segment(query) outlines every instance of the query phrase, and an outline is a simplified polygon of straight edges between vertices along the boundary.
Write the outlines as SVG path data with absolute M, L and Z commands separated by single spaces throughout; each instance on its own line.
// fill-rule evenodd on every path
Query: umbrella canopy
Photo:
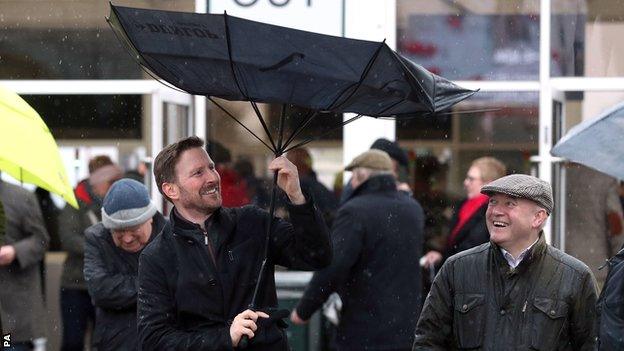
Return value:
M 55 141 L 47 126 L 36 111 L 18 95 L 0 85 L 0 170 L 25 183 L 31 183 L 61 196 L 72 206 L 77 209 L 78 205 L 72 187 L 69 181 Z
M 294 105 L 320 111 L 351 112 L 374 117 L 382 117 L 434 113 L 446 110 L 460 101 L 472 95 L 474 91 L 461 88 L 397 54 L 384 43 L 329 36 L 247 20 L 226 15 L 185 13 L 111 6 L 109 22 L 116 33 L 130 48 L 142 65 L 158 77 L 191 94 L 217 97 L 225 99 Z
M 619 179 L 624 179 L 624 103 L 620 103 L 593 119 L 584 121 L 571 129 L 551 150 L 552 155 L 565 158 L 592 168 Z

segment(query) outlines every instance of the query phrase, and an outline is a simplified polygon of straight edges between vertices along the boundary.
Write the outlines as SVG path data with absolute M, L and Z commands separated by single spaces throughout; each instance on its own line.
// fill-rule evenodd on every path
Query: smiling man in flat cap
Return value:
M 446 350 L 467 349 L 490 350 L 593 350 L 596 342 L 595 320 L 596 284 L 592 273 L 585 264 L 546 243 L 542 230 L 554 206 L 551 185 L 533 176 L 515 174 L 498 179 L 482 187 L 481 192 L 490 196 L 486 216 L 486 222 L 490 237 L 490 242 L 452 256 L 442 267 L 427 298 L 417 326 L 413 350 Z

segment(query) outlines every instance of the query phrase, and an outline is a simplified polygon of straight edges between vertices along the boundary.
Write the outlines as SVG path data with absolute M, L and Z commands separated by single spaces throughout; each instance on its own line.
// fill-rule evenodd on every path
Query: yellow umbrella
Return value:
M 30 183 L 62 196 L 72 207 L 79 208 L 70 184 L 55 141 L 50 131 L 37 112 L 17 94 L 0 86 L 0 170 L 25 183 Z

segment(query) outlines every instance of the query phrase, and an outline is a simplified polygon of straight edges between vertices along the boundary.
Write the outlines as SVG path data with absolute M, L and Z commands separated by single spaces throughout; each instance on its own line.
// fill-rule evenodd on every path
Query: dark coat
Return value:
M 217 233 L 218 240 L 214 248 L 214 262 L 205 243 L 206 238 L 198 225 L 187 222 L 176 214 L 175 208 L 171 211 L 170 223 L 154 241 L 146 247 L 140 257 L 139 276 L 138 327 L 140 347 L 145 350 L 232 350 L 229 326 L 236 315 L 248 308 L 263 255 L 265 229 L 269 219 L 267 212 L 253 206 L 246 206 L 241 208 L 221 208 L 212 215 L 209 224 L 209 234 Z M 274 264 L 301 270 L 311 270 L 323 268 L 331 262 L 331 246 L 327 229 L 316 206 L 310 201 L 300 206 L 289 205 L 290 223 L 279 219 L 274 225 L 271 236 L 269 252 L 270 259 L 257 302 L 259 309 L 277 307 L 277 300 L 274 276 Z M 285 332 L 273 324 L 268 327 L 261 326 L 250 343 L 249 350 L 284 350 L 288 348 Z
M 96 308 L 96 322 L 93 339 L 93 344 L 99 351 L 110 350 L 136 350 L 138 338 L 136 329 L 137 279 L 140 252 L 130 253 L 116 247 L 111 235 L 111 231 L 105 228 L 101 222 L 88 228 L 85 232 L 86 243 L 85 245 L 84 276 L 89 293 Z M 166 224 L 166 219 L 158 212 L 153 218 L 150 242 L 160 233 Z
M 486 225 L 485 216 L 488 205 L 487 203 L 480 207 L 460 229 L 455 238 L 453 245 L 449 247 L 447 246 L 443 255 L 443 259 L 445 260 L 458 253 L 485 243 L 489 242 L 489 232 Z M 455 227 L 459 219 L 459 210 L 467 200 L 463 200 L 457 207 L 450 225 L 451 230 Z
M 79 210 L 69 206 L 64 207 L 59 217 L 59 233 L 62 250 L 67 252 L 67 257 L 63 265 L 63 270 L 61 278 L 61 287 L 70 289 L 87 290 L 83 274 L 84 262 L 85 230 L 89 227 L 96 224 L 101 221 L 101 200 L 91 194 L 92 198 L 89 202 L 85 202 L 81 197 L 77 196 Z M 89 192 L 90 186 L 87 186 Z
M 336 338 L 336 346 L 343 350 L 386 349 L 410 349 L 413 339 L 413 329 L 418 317 L 421 294 L 421 282 L 419 260 L 422 253 L 424 222 L 423 210 L 416 201 L 397 191 L 394 177 L 384 175 L 371 178 L 355 189 L 350 199 L 339 210 L 332 229 L 332 237 L 334 254 L 332 264 L 314 275 L 297 308 L 297 312 L 301 318 L 308 319 L 324 302 L 332 292 L 338 292 L 343 302 Z
M 603 351 L 624 350 L 624 247 L 613 257 L 608 262 L 609 269 L 605 284 L 597 303 L 599 343 L 598 350 Z
M 6 221 L 4 245 L 11 245 L 15 248 L 16 258 L 10 265 L 0 266 L 0 295 L 1 315 L 3 332 L 11 334 L 12 342 L 25 342 L 30 341 L 34 338 L 45 337 L 45 312 L 43 304 L 40 270 L 40 264 L 44 258 L 49 239 L 38 203 L 34 195 L 28 191 L 18 186 L 0 181 L 0 200 L 3 204 Z
M 595 307 L 597 295 L 595 279 L 587 266 L 580 261 L 548 245 L 542 236 L 515 270 L 510 268 L 497 245 L 488 243 L 460 253 L 447 260 L 436 278 L 423 308 L 416 330 L 416 336 L 413 350 L 456 350 L 460 349 L 489 350 L 593 350 L 596 344 Z

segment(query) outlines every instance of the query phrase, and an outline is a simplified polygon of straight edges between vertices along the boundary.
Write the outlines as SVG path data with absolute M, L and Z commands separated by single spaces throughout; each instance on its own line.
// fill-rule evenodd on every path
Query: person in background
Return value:
M 61 247 L 58 227 L 58 223 L 60 212 L 60 210 L 54 202 L 51 196 L 50 192 L 40 187 L 37 187 L 34 193 L 38 201 L 43 217 L 46 229 L 50 237 L 49 251 L 60 251 Z
M 143 184 L 146 184 L 146 181 L 150 181 L 147 179 L 149 171 L 149 167 L 145 161 L 138 161 L 138 163 L 135 169 L 127 170 L 124 174 L 123 178 L 127 178 L 135 180 Z
M 251 203 L 250 199 L 247 195 L 247 186 L 244 180 L 236 171 L 232 165 L 232 159 L 230 151 L 220 143 L 213 140 L 206 143 L 206 150 L 212 158 L 221 177 L 221 191 L 223 195 L 223 206 L 228 207 L 234 207 L 243 206 Z
M 121 179 L 113 184 L 103 201 L 101 222 L 86 229 L 85 234 L 86 239 L 84 269 L 84 275 L 89 294 L 96 308 L 96 316 L 94 333 L 92 344 L 98 351 L 137 350 L 138 340 L 136 323 L 137 291 L 137 280 L 139 256 L 145 246 L 162 231 L 167 222 L 150 200 L 146 187 L 140 182 L 130 179 Z
M 253 164 L 248 158 L 239 158 L 234 165 L 234 169 L 246 184 L 247 193 L 247 197 L 252 202 L 250 203 L 264 209 L 268 209 L 270 204 L 269 184 L 265 179 L 256 177 Z
M 601 172 L 576 163 L 567 163 L 566 168 L 565 251 L 588 265 L 596 277 L 599 287 L 603 287 L 607 274 L 607 269 L 600 269 L 611 256 L 618 252 L 624 242 L 624 235 L 622 235 L 622 210 L 618 195 L 618 184 L 617 180 Z
M 422 260 L 423 267 L 432 267 L 440 264 L 451 256 L 457 253 L 488 242 L 490 236 L 487 229 L 485 216 L 488 205 L 488 196 L 484 194 L 480 193 L 482 187 L 499 178 L 506 175 L 506 167 L 502 162 L 492 157 L 481 157 L 473 161 L 467 173 L 463 184 L 466 192 L 466 199 L 459 204 L 458 209 L 454 214 L 451 223 L 451 231 L 447 238 L 446 245 L 442 252 L 432 250 L 426 253 Z
M 35 339 L 45 338 L 45 316 L 40 275 L 40 265 L 43 260 L 49 241 L 49 237 L 46 231 L 40 208 L 34 195 L 21 187 L 0 180 L 0 316 L 2 323 L 2 333 L 11 335 L 11 350 L 19 351 L 32 349 L 32 344 Z
M 44 223 L 50 239 L 48 247 L 48 251 L 60 251 L 61 249 L 60 239 L 58 231 L 58 217 L 60 213 L 60 209 L 56 205 L 52 199 L 50 192 L 40 187 L 37 187 L 34 193 L 42 213 Z M 46 273 L 45 260 L 42 260 L 40 264 L 40 274 L 42 291 L 45 303 L 46 299 Z
M 298 305 L 291 315 L 291 321 L 296 324 L 306 323 L 334 291 L 339 293 L 342 303 L 334 344 L 337 350 L 410 350 L 413 339 L 413 328 L 417 321 L 421 304 L 421 282 L 419 260 L 423 242 L 424 217 L 422 208 L 416 201 L 400 193 L 397 189 L 392 160 L 384 151 L 372 149 L 356 157 L 344 170 L 352 172 L 351 184 L 353 189 L 351 197 L 339 210 L 331 231 L 333 247 L 333 260 L 330 266 L 315 273 Z
M 311 195 L 314 199 L 315 203 L 323 214 L 326 223 L 330 228 L 338 205 L 338 202 L 333 193 L 317 180 L 317 176 L 313 168 L 313 163 L 312 158 L 309 152 L 306 148 L 298 148 L 288 152 L 286 156 L 297 168 L 299 174 L 301 186 L 304 192 Z
M 371 145 L 370 149 L 380 150 L 386 152 L 391 158 L 393 167 L 392 170 L 396 180 L 397 189 L 402 193 L 412 197 L 412 191 L 407 181 L 408 156 L 406 152 L 400 147 L 396 141 L 391 141 L 384 138 L 379 138 Z M 353 191 L 350 180 L 343 188 L 340 193 L 340 204 L 345 203 L 350 198 Z
M 95 311 L 86 287 L 83 274 L 85 237 L 84 232 L 86 228 L 101 221 L 101 212 L 102 200 L 113 183 L 122 177 L 122 170 L 107 157 L 95 157 L 89 164 L 90 175 L 86 182 L 80 182 L 75 191 L 79 209 L 75 209 L 70 206 L 65 206 L 59 218 L 59 230 L 62 249 L 67 252 L 67 257 L 64 263 L 61 279 L 61 309 L 63 325 L 62 351 L 84 351 L 84 342 L 88 324 L 94 322 Z

